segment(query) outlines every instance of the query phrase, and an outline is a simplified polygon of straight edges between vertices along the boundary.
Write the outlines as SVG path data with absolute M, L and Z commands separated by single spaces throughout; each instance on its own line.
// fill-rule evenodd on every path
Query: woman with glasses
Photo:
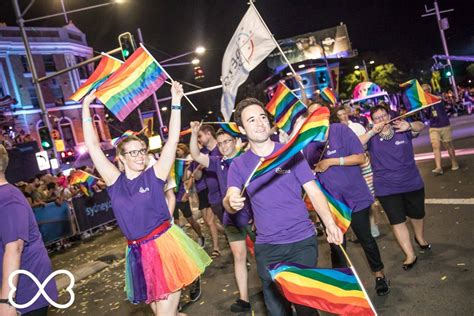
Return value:
M 110 162 L 100 148 L 100 143 L 91 118 L 89 105 L 95 98 L 93 92 L 84 99 L 83 110 L 83 127 L 85 142 L 93 162 L 106 184 L 116 219 L 121 230 L 127 239 L 125 284 L 128 299 L 135 304 L 142 302 L 149 303 L 155 315 L 173 315 L 177 313 L 181 289 L 197 279 L 211 260 L 205 252 L 177 226 L 171 224 L 171 218 L 165 198 L 164 189 L 168 175 L 174 162 L 181 122 L 180 114 L 183 91 L 181 84 L 173 82 L 171 90 L 172 100 L 168 140 L 161 153 L 159 160 L 152 167 L 147 169 L 147 145 L 137 136 L 127 134 L 122 136 L 116 148 L 116 157 L 124 172 L 120 172 L 118 168 Z
M 424 204 L 424 184 L 415 162 L 412 142 L 413 134 L 421 131 L 424 127 L 423 122 L 408 122 L 402 119 L 389 123 L 391 118 L 388 109 L 384 103 L 371 108 L 370 115 L 375 125 L 373 129 L 360 137 L 363 144 L 367 144 L 368 151 L 370 155 L 374 176 L 373 182 L 375 189 L 375 194 L 381 203 L 392 227 L 395 236 L 406 257 L 402 265 L 403 270 L 409 270 L 414 266 L 417 260 L 411 241 L 406 219 L 409 218 L 414 230 L 415 240 L 422 250 L 431 250 L 431 246 L 424 237 L 424 219 L 425 215 Z

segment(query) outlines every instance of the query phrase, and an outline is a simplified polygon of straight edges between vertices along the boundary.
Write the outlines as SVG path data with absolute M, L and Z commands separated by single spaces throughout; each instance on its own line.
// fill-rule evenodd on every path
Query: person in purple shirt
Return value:
M 357 123 L 362 125 L 363 127 L 368 128 L 369 122 L 367 118 L 360 113 L 360 106 L 356 106 L 354 109 L 353 115 L 349 116 L 349 118 L 352 122 Z
M 449 118 L 445 110 L 444 100 L 428 108 L 425 112 L 427 115 L 430 124 L 429 133 L 434 155 L 435 163 L 435 168 L 431 171 L 438 175 L 443 175 L 443 170 L 441 162 L 441 143 L 448 152 L 451 162 L 451 170 L 458 170 L 459 166 L 456 160 L 455 151 L 452 141 L 452 133 Z M 431 86 L 427 84 L 423 84 L 422 87 L 424 91 L 431 93 Z
M 272 280 L 267 268 L 271 264 L 281 262 L 290 262 L 310 266 L 315 266 L 317 262 L 317 246 L 314 226 L 309 218 L 305 204 L 302 199 L 302 186 L 307 194 L 326 227 L 328 242 L 340 244 L 343 238 L 342 233 L 335 223 L 330 212 L 326 199 L 314 180 L 314 176 L 307 162 L 300 152 L 287 161 L 249 183 L 246 190 L 252 209 L 257 232 L 255 251 L 258 275 L 262 282 L 265 304 L 270 315 L 291 315 L 290 303 L 283 297 Z M 266 157 L 280 149 L 283 145 L 270 140 L 270 122 L 263 103 L 253 98 L 248 98 L 239 102 L 234 113 L 235 120 L 241 133 L 247 136 L 251 149 L 234 159 L 228 172 L 227 191 L 224 200 L 224 208 L 232 214 L 241 211 L 244 207 L 246 198 L 241 196 L 241 191 L 249 177 L 262 157 Z M 299 305 L 295 305 L 298 315 L 315 315 L 318 311 Z
M 202 209 L 204 219 L 209 228 L 213 244 L 213 250 L 211 254 L 211 258 L 215 258 L 221 256 L 218 240 L 218 227 L 216 221 L 216 216 L 222 224 L 223 216 L 222 197 L 220 193 L 218 180 L 216 173 L 206 169 L 205 168 L 202 172 L 208 192 L 208 200 L 210 207 Z M 198 135 L 198 140 L 202 147 L 202 152 L 211 156 L 220 156 L 220 153 L 217 147 L 217 143 L 213 126 L 209 125 L 202 125 Z M 195 180 L 200 180 L 199 174 L 196 174 Z
M 374 199 L 361 173 L 360 165 L 366 162 L 363 146 L 353 131 L 343 123 L 331 123 L 328 132 L 326 143 L 313 142 L 302 151 L 306 159 L 314 164 L 317 178 L 321 185 L 335 198 L 345 203 L 352 211 L 351 227 L 360 242 L 370 266 L 376 278 L 375 287 L 376 291 L 379 296 L 387 295 L 390 291 L 389 282 L 386 278 L 383 271 L 384 267 L 376 241 L 371 233 L 369 215 Z M 347 263 L 339 247 L 331 246 L 331 256 L 333 268 L 347 267 Z M 346 246 L 344 237 L 344 247 Z
M 239 298 L 231 305 L 230 310 L 233 312 L 243 312 L 250 311 L 251 307 L 249 299 L 248 288 L 248 273 L 246 264 L 247 258 L 246 240 L 247 234 L 253 236 L 249 222 L 251 218 L 250 210 L 247 207 L 235 214 L 230 214 L 224 211 L 223 218 L 224 229 L 234 258 L 234 271 L 238 289 L 239 289 Z M 227 185 L 227 176 L 229 168 L 232 162 L 241 152 L 236 146 L 236 140 L 233 136 L 221 129 L 217 131 L 216 135 L 217 145 L 221 156 L 213 156 L 199 152 L 198 141 L 198 135 L 200 128 L 200 122 L 191 122 L 192 133 L 190 143 L 191 156 L 197 162 L 202 165 L 208 170 L 216 173 L 219 184 L 220 194 L 225 197 Z
M 367 133 L 359 137 L 362 143 L 367 145 L 371 160 L 374 176 L 375 195 L 380 201 L 392 227 L 395 236 L 406 257 L 402 265 L 403 270 L 410 270 L 417 261 L 406 222 L 407 217 L 410 218 L 416 241 L 421 249 L 427 250 L 431 249 L 431 245 L 426 240 L 424 236 L 424 219 L 425 215 L 424 202 L 424 184 L 415 162 L 412 142 L 413 134 L 419 132 L 425 127 L 422 122 L 409 122 L 402 120 L 397 120 L 390 124 L 390 114 L 387 106 L 382 104 L 373 107 L 370 112 L 375 127 Z
M 8 282 L 8 278 L 14 271 L 22 269 L 31 272 L 41 284 L 52 272 L 52 267 L 37 224 L 32 209 L 21 191 L 7 181 L 5 175 L 9 160 L 8 154 L 4 146 L 0 144 L 0 260 L 1 264 L 0 275 L 0 316 L 16 316 L 18 311 L 9 303 L 8 296 L 11 289 Z M 13 279 L 13 284 L 16 288 L 14 295 L 14 301 L 18 304 L 24 304 L 30 301 L 38 291 L 38 287 L 30 277 L 22 274 Z M 31 306 L 17 310 L 23 315 L 36 315 L 43 316 L 47 315 L 49 304 L 42 294 Z M 58 294 L 55 282 L 53 278 L 45 287 L 45 292 L 53 301 L 57 301 Z
M 183 91 L 181 84 L 174 81 L 171 88 L 172 100 L 169 128 L 169 137 L 161 152 L 159 159 L 151 168 L 146 169 L 148 161 L 147 146 L 141 139 L 133 135 L 122 135 L 116 143 L 116 156 L 122 172 L 108 159 L 101 149 L 99 140 L 90 113 L 90 104 L 95 98 L 94 91 L 84 98 L 82 115 L 85 144 L 97 170 L 106 183 L 112 206 L 117 222 L 128 243 L 125 260 L 125 289 L 129 300 L 135 304 L 142 302 L 149 304 L 155 315 L 176 315 L 182 288 L 196 281 L 212 261 L 202 248 L 184 233 L 178 226 L 171 223 L 171 216 L 165 199 L 164 188 L 169 174 L 174 162 L 178 143 L 181 121 L 180 114 Z

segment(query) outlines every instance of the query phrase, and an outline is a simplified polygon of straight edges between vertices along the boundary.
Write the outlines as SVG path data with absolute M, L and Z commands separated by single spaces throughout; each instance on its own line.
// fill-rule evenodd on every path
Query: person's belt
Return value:
M 143 242 L 151 239 L 155 236 L 160 234 L 167 230 L 171 225 L 169 221 L 165 221 L 151 232 L 145 236 L 136 240 L 127 240 L 129 246 L 130 245 L 139 244 Z

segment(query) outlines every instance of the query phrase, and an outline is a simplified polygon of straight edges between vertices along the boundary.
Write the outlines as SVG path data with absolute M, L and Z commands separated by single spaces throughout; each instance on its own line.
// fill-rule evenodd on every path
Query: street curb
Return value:
M 75 283 L 76 285 L 80 281 L 106 268 L 109 266 L 107 263 L 99 261 L 95 261 L 86 263 L 79 266 L 70 272 L 74 275 Z M 58 291 L 66 288 L 71 282 L 68 276 L 64 275 L 55 278 Z

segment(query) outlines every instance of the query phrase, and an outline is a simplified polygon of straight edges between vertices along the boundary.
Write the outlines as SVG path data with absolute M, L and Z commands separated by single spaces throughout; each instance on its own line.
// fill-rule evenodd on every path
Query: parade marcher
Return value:
M 201 247 L 190 238 L 176 225 L 171 224 L 171 217 L 165 200 L 164 187 L 171 168 L 174 162 L 177 145 L 179 140 L 181 100 L 183 93 L 182 86 L 177 82 L 173 82 L 171 90 L 172 98 L 168 141 L 164 146 L 159 159 L 151 168 L 147 169 L 147 146 L 139 137 L 124 135 L 119 141 L 116 150 L 118 162 L 123 168 L 123 173 L 109 161 L 103 152 L 92 122 L 89 106 L 95 97 L 93 92 L 84 99 L 83 110 L 83 127 L 86 146 L 94 164 L 107 185 L 107 188 L 118 225 L 128 241 L 128 247 L 126 253 L 126 270 L 125 279 L 127 298 L 134 303 L 147 302 L 156 315 L 176 315 L 181 289 L 197 280 L 211 260 Z
M 258 274 L 262 282 L 265 304 L 270 315 L 290 315 L 290 304 L 281 294 L 273 282 L 267 269 L 268 265 L 279 262 L 290 262 L 310 266 L 315 266 L 317 262 L 317 243 L 314 226 L 309 218 L 306 207 L 301 197 L 303 187 L 326 226 L 327 238 L 330 243 L 340 244 L 343 238 L 342 233 L 335 223 L 329 210 L 327 201 L 315 182 L 315 178 L 308 164 L 301 153 L 297 154 L 284 163 L 254 180 L 246 188 L 246 193 L 251 204 L 257 231 L 255 250 Z M 228 212 L 233 213 L 240 211 L 244 207 L 246 198 L 241 196 L 241 190 L 260 159 L 269 155 L 280 149 L 283 145 L 270 140 L 270 122 L 262 102 L 252 98 L 243 99 L 237 106 L 234 116 L 241 133 L 247 136 L 251 149 L 233 160 L 228 173 L 227 184 L 228 188 L 224 201 L 224 206 Z M 315 315 L 316 311 L 307 307 L 295 305 L 298 315 Z
M 45 247 L 32 209 L 21 191 L 7 181 L 5 175 L 9 160 L 8 154 L 4 146 L 0 144 L 0 261 L 2 265 L 0 271 L 0 316 L 16 316 L 18 311 L 9 303 L 8 296 L 11 289 L 8 282 L 9 276 L 15 271 L 21 269 L 30 272 L 42 284 L 52 272 L 52 266 Z M 18 304 L 24 304 L 30 301 L 38 291 L 38 287 L 30 277 L 25 275 L 17 275 L 13 280 L 13 284 L 16 288 L 14 295 L 14 301 Z M 47 316 L 49 304 L 42 294 L 31 306 L 17 310 L 23 315 L 30 315 Z M 58 294 L 55 281 L 53 279 L 45 285 L 44 291 L 53 301 L 57 301 Z
M 246 262 L 247 258 L 246 239 L 248 233 L 252 235 L 250 222 L 251 218 L 251 213 L 248 206 L 236 214 L 223 213 L 223 222 L 225 231 L 234 259 L 234 272 L 240 297 L 232 304 L 230 308 L 232 312 L 241 312 L 250 311 L 251 307 L 249 299 L 248 288 L 248 272 Z M 200 127 L 199 122 L 191 122 L 192 131 L 190 145 L 191 154 L 193 159 L 202 165 L 208 170 L 216 173 L 219 182 L 219 186 L 222 197 L 226 194 L 228 170 L 234 158 L 238 156 L 239 150 L 236 146 L 236 139 L 231 135 L 223 130 L 219 130 L 216 135 L 217 141 L 217 146 L 222 156 L 212 156 L 204 154 L 199 150 L 197 137 Z
M 451 162 L 451 170 L 458 170 L 459 166 L 456 160 L 455 151 L 452 141 L 452 133 L 449 118 L 445 110 L 444 100 L 430 107 L 425 111 L 429 119 L 430 128 L 429 129 L 429 133 L 434 155 L 435 163 L 435 168 L 432 172 L 439 175 L 443 175 L 443 170 L 441 162 L 441 143 L 448 152 Z M 431 86 L 427 84 L 423 84 L 422 87 L 424 91 L 431 93 Z
M 396 120 L 391 124 L 387 122 L 391 119 L 388 108 L 384 105 L 377 105 L 370 110 L 371 116 L 374 123 L 374 128 L 359 138 L 363 144 L 367 144 L 374 175 L 375 194 L 381 203 L 391 225 L 395 236 L 406 257 L 402 265 L 403 270 L 409 270 L 414 266 L 417 260 L 412 244 L 406 220 L 409 218 L 414 230 L 415 240 L 422 249 L 427 250 L 431 249 L 431 245 L 426 240 L 424 234 L 424 219 L 425 215 L 424 202 L 425 195 L 424 190 L 424 184 L 415 162 L 412 141 L 413 136 L 412 132 L 418 133 L 424 128 L 424 124 L 420 122 L 409 122 L 402 120 Z
M 316 175 L 322 186 L 335 198 L 345 202 L 352 211 L 351 227 L 359 241 L 363 249 L 371 269 L 375 276 L 375 288 L 378 295 L 383 296 L 390 292 L 389 283 L 384 274 L 383 270 L 384 266 L 382 261 L 377 243 L 371 233 L 369 217 L 370 209 L 374 199 L 362 175 L 360 167 L 366 160 L 363 147 L 357 136 L 346 125 L 339 123 L 331 123 L 327 135 L 326 143 L 312 142 L 302 151 L 310 165 L 315 167 Z M 342 252 L 338 247 L 331 245 L 331 256 L 333 268 L 347 267 L 347 263 Z

